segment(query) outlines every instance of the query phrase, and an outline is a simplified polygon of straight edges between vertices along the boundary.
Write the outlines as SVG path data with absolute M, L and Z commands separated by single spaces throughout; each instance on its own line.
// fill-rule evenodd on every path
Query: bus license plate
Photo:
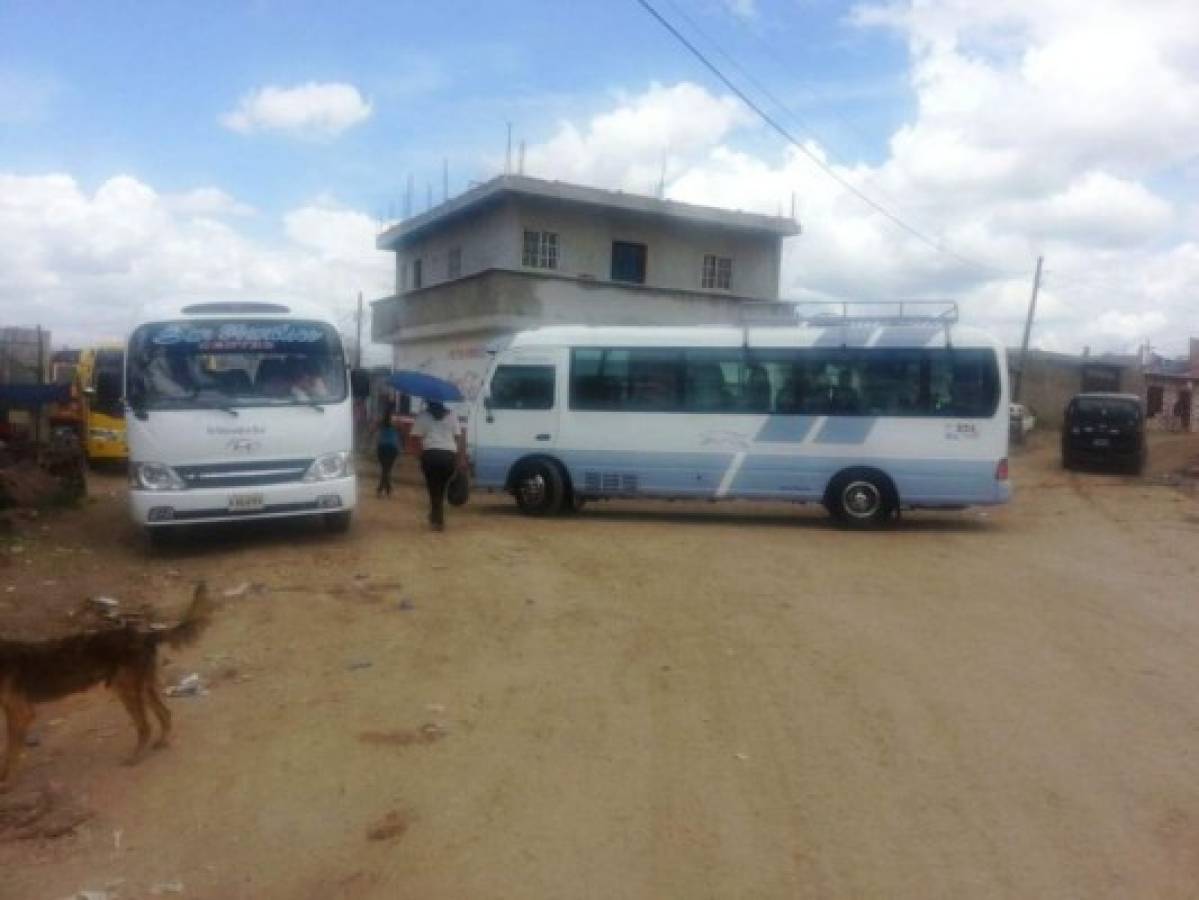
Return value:
M 260 493 L 248 493 L 246 494 L 234 494 L 229 496 L 228 501 L 228 508 L 229 512 L 248 512 L 261 511 L 264 507 L 264 495 Z

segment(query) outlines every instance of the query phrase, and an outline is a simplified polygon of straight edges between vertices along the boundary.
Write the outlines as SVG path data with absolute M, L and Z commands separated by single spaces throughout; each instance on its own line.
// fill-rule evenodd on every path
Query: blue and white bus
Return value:
M 903 509 L 1001 504 L 1008 500 L 1008 380 L 1003 346 L 982 332 L 942 322 L 899 319 L 892 322 L 843 318 L 834 324 L 757 327 L 547 327 L 518 334 L 496 356 L 469 422 L 476 486 L 511 491 L 523 512 L 543 516 L 601 498 L 757 499 L 823 503 L 833 517 L 848 526 L 875 527 Z

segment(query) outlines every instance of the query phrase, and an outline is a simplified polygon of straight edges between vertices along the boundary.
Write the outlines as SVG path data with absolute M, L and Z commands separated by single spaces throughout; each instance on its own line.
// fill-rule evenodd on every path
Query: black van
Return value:
M 1082 393 L 1072 398 L 1065 411 L 1062 432 L 1062 466 L 1068 470 L 1083 464 L 1112 465 L 1134 473 L 1143 471 L 1147 454 L 1144 427 L 1144 415 L 1141 400 L 1136 395 L 1107 393 Z

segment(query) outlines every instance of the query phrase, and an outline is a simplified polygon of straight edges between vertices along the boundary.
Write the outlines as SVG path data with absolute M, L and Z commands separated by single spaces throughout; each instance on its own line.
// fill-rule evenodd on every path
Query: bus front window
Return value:
M 130 342 L 129 393 L 131 403 L 137 410 L 196 408 L 219 408 L 341 402 L 346 396 L 346 375 L 340 339 L 333 328 L 317 322 L 240 321 L 218 322 L 207 321 L 192 323 L 168 323 L 144 326 L 136 332 Z

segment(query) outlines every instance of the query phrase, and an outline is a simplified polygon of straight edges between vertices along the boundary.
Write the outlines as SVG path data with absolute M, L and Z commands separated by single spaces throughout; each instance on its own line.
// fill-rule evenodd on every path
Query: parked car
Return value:
M 1083 393 L 1072 398 L 1065 411 L 1062 432 L 1062 466 L 1071 469 L 1087 464 L 1115 466 L 1134 473 L 1143 471 L 1147 456 L 1144 425 L 1144 412 L 1140 398 L 1135 395 L 1106 393 Z
M 1010 441 L 1015 444 L 1023 444 L 1026 435 L 1035 427 L 1036 419 L 1031 410 L 1019 403 L 1010 403 L 1009 408 L 1009 433 Z

